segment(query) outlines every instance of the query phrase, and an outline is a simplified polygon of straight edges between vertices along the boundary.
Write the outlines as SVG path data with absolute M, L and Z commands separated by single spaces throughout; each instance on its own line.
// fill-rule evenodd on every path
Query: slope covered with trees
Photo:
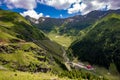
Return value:
M 74 42 L 73 43 L 69 48 L 69 54 L 68 52 L 69 57 L 72 53 L 72 55 L 79 58 L 79 60 L 84 61 L 86 61 L 92 64 L 97 64 L 95 65 L 103 66 L 108 69 L 109 69 L 111 63 L 114 63 L 116 66 L 119 72 L 120 72 L 120 62 L 119 64 L 120 60 L 120 15 L 116 14 L 109 14 L 109 15 L 103 18 L 96 22 L 93 26 L 88 28 L 85 32 L 86 32 L 84 36 L 81 38 L 83 39 L 79 39 Z

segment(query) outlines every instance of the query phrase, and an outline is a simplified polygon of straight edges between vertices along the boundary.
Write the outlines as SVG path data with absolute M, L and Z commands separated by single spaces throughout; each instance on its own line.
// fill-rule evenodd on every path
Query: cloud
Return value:
M 120 0 L 111 0 L 111 2 L 109 4 L 109 8 L 112 9 L 120 9 Z
M 50 17 L 50 15 L 46 15 L 45 17 Z
M 40 19 L 38 18 L 43 17 L 43 13 L 39 13 L 39 15 L 36 11 L 32 10 L 27 10 L 29 11 L 26 11 L 22 13 L 20 13 L 21 15 L 25 17 L 28 16 L 33 17 L 31 18 Z
M 107 9 L 120 9 L 120 0 L 37 0 L 38 3 L 39 1 L 39 3 L 54 7 L 54 8 L 59 9 L 67 10 L 69 14 L 79 13 L 79 12 L 84 15 L 85 14 L 89 13 L 90 11 L 97 10 L 103 10 L 104 8 L 104 11 L 107 5 Z
M 69 8 L 68 11 L 69 14 L 77 13 L 83 11 L 86 7 L 88 5 L 81 3 L 82 4 L 78 3 L 75 3 L 72 8 Z
M 60 18 L 63 18 L 63 16 L 64 15 L 60 14 Z
M 94 10 L 103 10 L 108 9 L 106 10 L 111 9 L 120 9 L 120 0 L 84 0 L 82 1 L 86 6 L 87 7 L 82 10 L 81 11 L 82 14 L 86 14 Z
M 57 9 L 62 9 L 66 10 L 66 9 L 70 8 L 71 5 L 76 2 L 80 2 L 82 0 L 36 0 L 40 3 L 43 4 L 54 7 Z
M 69 14 L 73 14 L 81 12 L 80 13 L 83 15 L 89 13 L 91 11 L 95 10 L 99 10 L 114 9 L 120 9 L 120 0 L 0 0 L 1 5 L 3 3 L 4 3 L 8 6 L 7 7 L 11 9 L 16 8 L 22 8 L 28 10 L 32 10 L 37 7 L 37 3 L 43 4 L 49 6 L 53 7 L 59 10 L 67 10 Z
M 28 9 L 26 10 L 30 9 L 34 9 L 35 8 L 37 4 L 36 0 L 3 0 L 5 4 L 6 4 L 8 8 L 12 9 L 13 8 L 19 8 Z

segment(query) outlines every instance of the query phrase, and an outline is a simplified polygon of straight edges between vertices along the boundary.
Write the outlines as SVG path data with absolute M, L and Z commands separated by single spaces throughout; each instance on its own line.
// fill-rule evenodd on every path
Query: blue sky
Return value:
M 39 13 L 40 12 L 44 14 L 45 15 L 50 15 L 52 17 L 56 17 L 57 18 L 62 17 L 59 15 L 63 15 L 65 17 L 73 16 L 73 14 L 69 14 L 68 15 L 67 10 L 61 10 L 63 9 L 59 10 L 53 7 L 42 4 L 38 4 L 39 7 L 35 8 L 34 10 L 38 12 Z
M 74 16 L 74 14 L 68 14 L 67 10 L 57 10 L 56 8 L 42 4 L 37 4 L 37 7 L 33 9 L 39 14 L 39 13 L 43 13 L 45 15 L 49 15 L 51 17 L 56 18 L 67 17 Z M 10 10 L 15 12 L 22 13 L 28 10 L 21 8 L 14 8 L 10 9 L 4 4 L 3 3 L 0 7 L 1 8 L 5 10 Z M 60 16 L 61 15 L 63 16 Z
M 20 13 L 21 15 L 26 16 L 28 15 L 34 18 L 38 19 L 40 17 L 47 17 L 60 18 L 64 18 L 76 15 L 84 15 L 90 12 L 90 11 L 97 10 L 101 10 L 105 11 L 111 9 L 120 9 L 120 0 L 0 0 L 0 8 L 1 8 L 5 10 L 9 10 Z

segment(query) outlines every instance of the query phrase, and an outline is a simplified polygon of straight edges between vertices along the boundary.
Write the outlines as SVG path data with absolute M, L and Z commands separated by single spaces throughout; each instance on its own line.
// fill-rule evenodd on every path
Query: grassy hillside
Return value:
M 9 71 L 19 71 L 36 72 L 45 72 L 50 71 L 54 73 L 58 73 L 63 71 L 63 70 L 67 68 L 64 65 L 63 53 L 61 49 L 63 47 L 61 46 L 55 42 L 51 41 L 50 40 L 42 31 L 31 25 L 32 24 L 23 17 L 17 13 L 12 12 L 8 11 L 0 10 L 0 70 L 3 69 Z M 11 73 L 12 75 L 12 72 Z

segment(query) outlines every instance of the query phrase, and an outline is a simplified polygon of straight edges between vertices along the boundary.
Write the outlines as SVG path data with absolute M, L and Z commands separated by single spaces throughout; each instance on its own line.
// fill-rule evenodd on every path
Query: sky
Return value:
M 94 10 L 100 10 L 105 11 L 111 9 L 113 10 L 120 9 L 120 0 L 0 0 L 0 8 L 4 9 L 5 10 L 9 10 L 20 13 L 23 16 L 27 16 L 28 14 L 31 18 L 32 17 L 36 19 L 39 19 L 41 17 L 46 17 L 59 18 L 63 18 L 70 17 L 76 15 L 84 15 Z

